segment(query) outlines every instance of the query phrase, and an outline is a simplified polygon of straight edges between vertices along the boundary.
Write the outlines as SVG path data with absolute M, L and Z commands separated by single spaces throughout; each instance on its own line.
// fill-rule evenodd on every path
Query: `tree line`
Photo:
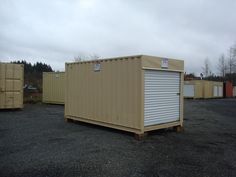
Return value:
M 45 63 L 39 62 L 34 63 L 36 64 L 31 64 L 31 63 L 24 60 L 20 60 L 22 61 L 13 61 L 12 63 L 20 64 L 24 64 L 24 72 L 27 73 L 34 73 L 34 72 L 38 73 L 47 72 L 51 72 L 53 71 L 50 65 L 49 65 Z
M 13 61 L 12 63 L 20 64 L 24 64 L 24 81 L 25 85 L 30 85 L 37 88 L 40 91 L 42 91 L 42 73 L 45 72 L 52 72 L 53 70 L 51 66 L 45 63 L 39 62 L 37 62 L 33 64 L 24 60 L 20 60 L 22 61 Z

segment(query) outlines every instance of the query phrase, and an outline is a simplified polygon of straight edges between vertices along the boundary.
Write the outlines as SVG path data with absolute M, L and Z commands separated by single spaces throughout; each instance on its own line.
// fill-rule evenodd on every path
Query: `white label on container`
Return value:
M 99 63 L 95 63 L 94 66 L 94 71 L 100 71 L 101 69 L 101 64 Z
M 168 59 L 167 58 L 163 58 L 161 63 L 161 67 L 164 68 L 168 68 Z

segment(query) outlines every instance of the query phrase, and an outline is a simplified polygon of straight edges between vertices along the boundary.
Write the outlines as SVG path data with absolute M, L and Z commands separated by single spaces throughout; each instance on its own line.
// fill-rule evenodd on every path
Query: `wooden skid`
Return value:
M 81 118 L 76 117 L 72 116 L 66 116 L 65 118 L 66 122 L 70 122 L 77 121 L 93 124 L 106 127 L 112 128 L 125 131 L 134 133 L 138 134 L 142 134 L 143 132 L 141 130 L 133 128 L 121 126 L 122 125 L 116 125 L 108 123 L 96 121 L 94 120 L 92 120 Z
M 144 132 L 152 131 L 162 129 L 174 127 L 178 126 L 182 126 L 180 122 L 181 121 L 176 121 L 178 122 L 174 122 L 162 124 L 156 125 L 145 127 L 144 128 Z
M 134 134 L 134 138 L 139 141 L 143 140 L 144 138 L 145 140 L 145 136 L 146 138 L 148 134 L 149 133 L 145 132 L 141 134 Z
M 48 104 L 59 105 L 63 105 L 66 104 L 62 102 L 48 101 L 43 101 L 44 104 Z
M 176 132 L 183 132 L 184 130 L 183 126 L 177 126 L 173 127 Z
M 100 126 L 102 126 L 115 129 L 121 130 L 134 133 L 134 136 L 136 140 L 142 140 L 148 135 L 148 131 L 153 131 L 167 128 L 171 128 L 172 127 L 177 132 L 181 132 L 183 131 L 183 127 L 179 121 L 177 122 L 175 122 L 163 124 L 153 126 L 145 127 L 143 133 L 141 130 L 127 127 L 122 126 L 118 125 L 115 125 L 103 122 L 93 121 L 95 120 L 90 120 L 82 118 L 80 118 L 72 116 L 65 116 L 65 121 L 68 122 L 76 122 L 76 121 L 88 123 Z

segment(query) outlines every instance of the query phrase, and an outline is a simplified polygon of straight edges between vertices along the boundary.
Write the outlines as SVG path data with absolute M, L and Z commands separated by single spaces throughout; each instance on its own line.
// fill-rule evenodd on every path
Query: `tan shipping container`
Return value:
M 184 62 L 181 60 L 170 59 L 143 55 L 120 57 L 93 61 L 69 63 L 66 64 L 66 81 L 65 104 L 65 120 L 71 119 L 80 121 L 104 126 L 132 132 L 138 134 L 142 134 L 147 131 L 171 127 L 183 127 L 183 80 Z
M 233 97 L 236 97 L 236 86 L 234 86 L 233 89 Z
M 204 97 L 202 98 L 207 98 L 205 99 L 212 98 L 222 98 L 223 96 L 223 82 L 219 82 L 211 81 L 204 80 L 203 82 L 204 82 L 203 86 L 204 84 L 203 90 L 204 88 Z
M 204 80 L 202 81 L 203 83 L 203 98 L 208 99 L 208 98 L 212 98 L 213 96 L 213 91 L 212 82 Z
M 64 104 L 65 92 L 65 72 L 43 72 L 43 101 L 44 103 L 57 104 Z
M 10 109 L 23 108 L 23 92 L 24 74 L 24 65 L 20 64 L 2 63 L 0 63 L 0 109 Z

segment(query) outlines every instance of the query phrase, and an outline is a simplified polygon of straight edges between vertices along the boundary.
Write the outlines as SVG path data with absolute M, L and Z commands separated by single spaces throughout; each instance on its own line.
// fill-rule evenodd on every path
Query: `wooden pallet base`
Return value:
M 98 122 L 94 123 L 94 121 L 82 120 L 82 121 L 78 118 L 75 119 L 70 117 L 65 117 L 65 122 L 83 122 L 98 125 L 111 128 L 122 130 L 134 133 L 134 138 L 139 141 L 140 141 L 146 138 L 148 134 L 149 131 L 158 130 L 168 128 L 174 127 L 172 128 L 177 132 L 182 132 L 184 131 L 183 126 L 180 125 L 179 122 L 176 122 L 163 125 L 159 125 L 148 127 L 143 131 L 145 132 L 133 131 L 129 131 L 131 130 L 127 128 L 121 127 L 114 125 L 105 124 L 103 123 L 99 124 Z
M 176 132 L 183 132 L 184 130 L 183 126 L 179 126 L 181 125 L 173 127 Z
M 135 132 L 134 137 L 134 138 L 139 141 L 143 140 L 143 138 L 144 140 L 146 136 L 147 138 L 148 132 L 145 132 L 141 134 L 136 134 Z
M 74 120 L 73 119 L 65 118 L 65 122 L 74 122 Z

